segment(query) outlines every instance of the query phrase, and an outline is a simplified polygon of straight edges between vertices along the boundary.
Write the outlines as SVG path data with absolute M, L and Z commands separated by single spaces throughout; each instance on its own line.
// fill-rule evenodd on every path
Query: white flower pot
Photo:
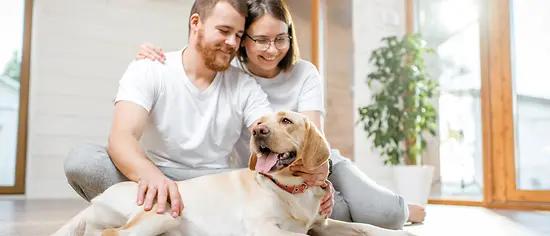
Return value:
M 400 165 L 393 167 L 393 173 L 394 181 L 397 193 L 404 198 L 407 203 L 411 203 L 420 205 L 425 206 L 428 202 L 429 195 L 431 190 L 434 172 L 434 167 L 427 165 L 418 166 L 410 165 Z

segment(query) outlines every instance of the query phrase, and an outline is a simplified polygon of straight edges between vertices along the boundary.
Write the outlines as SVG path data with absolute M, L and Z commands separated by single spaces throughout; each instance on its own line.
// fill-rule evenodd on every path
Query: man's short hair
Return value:
M 245 19 L 248 15 L 248 7 L 247 0 L 195 0 L 189 15 L 189 20 L 192 15 L 196 13 L 199 15 L 202 21 L 206 20 L 211 14 L 214 7 L 220 2 L 227 2 L 237 10 Z M 188 30 L 190 31 L 190 25 Z

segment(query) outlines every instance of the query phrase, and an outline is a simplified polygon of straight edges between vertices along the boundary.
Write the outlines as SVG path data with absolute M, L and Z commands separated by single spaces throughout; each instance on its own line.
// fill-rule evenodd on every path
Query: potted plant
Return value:
M 375 67 L 367 77 L 367 83 L 373 94 L 371 104 L 358 108 L 359 116 L 358 124 L 361 124 L 368 138 L 373 140 L 374 148 L 379 150 L 384 159 L 384 164 L 393 166 L 395 186 L 399 194 L 409 201 L 426 204 L 430 192 L 434 169 L 433 166 L 425 165 L 422 161 L 422 154 L 427 149 L 426 134 L 436 135 L 437 111 L 430 101 L 436 93 L 438 86 L 437 82 L 430 78 L 424 66 L 424 55 L 433 52 L 422 39 L 419 34 L 408 34 L 402 37 L 392 36 L 383 38 L 381 46 L 372 51 L 369 61 Z

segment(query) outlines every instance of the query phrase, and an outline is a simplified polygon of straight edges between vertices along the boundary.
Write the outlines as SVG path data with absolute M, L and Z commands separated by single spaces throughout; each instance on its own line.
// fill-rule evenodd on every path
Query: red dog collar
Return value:
M 304 183 L 300 185 L 289 185 L 291 186 L 285 185 L 279 182 L 270 175 L 262 173 L 259 173 L 269 178 L 270 179 L 278 186 L 282 189 L 292 194 L 299 194 L 304 192 L 308 187 L 309 186 L 305 183 Z

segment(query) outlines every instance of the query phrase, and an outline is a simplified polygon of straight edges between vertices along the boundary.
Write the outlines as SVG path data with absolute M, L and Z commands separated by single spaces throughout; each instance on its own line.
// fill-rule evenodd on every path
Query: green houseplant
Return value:
M 372 104 L 358 108 L 359 116 L 359 122 L 369 138 L 373 138 L 374 147 L 378 148 L 385 159 L 384 164 L 398 165 L 402 164 L 413 165 L 422 165 L 421 155 L 426 149 L 425 133 L 435 135 L 437 114 L 436 110 L 430 101 L 435 94 L 438 87 L 438 83 L 430 78 L 424 66 L 424 56 L 432 51 L 422 39 L 420 34 L 407 34 L 402 37 L 392 36 L 383 38 L 381 46 L 372 51 L 369 61 L 375 67 L 367 77 L 367 84 L 373 93 Z
M 393 36 L 382 38 L 382 45 L 372 52 L 369 61 L 375 67 L 367 77 L 367 83 L 373 94 L 371 104 L 358 108 L 359 116 L 358 124 L 361 124 L 368 138 L 373 140 L 374 147 L 380 150 L 385 165 L 392 165 L 394 187 L 397 193 L 409 202 L 423 205 L 427 204 L 433 180 L 434 166 L 426 165 L 422 163 L 422 154 L 427 149 L 426 134 L 436 135 L 437 113 L 435 108 L 430 101 L 436 93 L 438 86 L 437 82 L 430 78 L 424 66 L 424 56 L 432 51 L 422 39 L 418 33 L 401 37 Z

